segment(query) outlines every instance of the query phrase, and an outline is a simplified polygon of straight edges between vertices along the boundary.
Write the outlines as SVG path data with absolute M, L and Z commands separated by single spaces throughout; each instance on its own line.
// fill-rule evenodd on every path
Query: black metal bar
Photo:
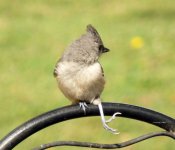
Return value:
M 89 108 L 86 110 L 86 114 L 84 114 L 84 111 L 79 108 L 79 105 L 73 105 L 60 108 L 47 112 L 39 116 L 32 119 L 21 125 L 12 131 L 0 141 L 0 150 L 9 150 L 13 148 L 18 144 L 24 140 L 31 135 L 44 128 L 54 124 L 60 122 L 71 119 L 83 117 L 94 116 L 99 116 L 99 112 L 98 107 L 91 104 L 88 104 Z M 136 106 L 126 104 L 114 103 L 103 103 L 103 107 L 105 115 L 107 116 L 111 116 L 116 112 L 120 112 L 123 114 L 119 116 L 138 120 L 146 122 L 154 125 L 166 130 L 167 131 L 171 132 L 175 132 L 175 119 L 172 118 L 160 113 L 144 108 Z
M 86 147 L 92 148 L 105 149 L 114 149 L 123 148 L 137 143 L 145 140 L 151 138 L 159 136 L 167 136 L 173 139 L 175 139 L 175 134 L 171 133 L 166 131 L 167 132 L 157 132 L 151 133 L 144 135 L 141 136 L 121 143 L 109 144 L 103 144 L 87 142 L 71 141 L 57 141 L 45 144 L 40 145 L 40 146 L 33 149 L 34 150 L 44 150 L 52 147 L 65 146 L 69 146 Z

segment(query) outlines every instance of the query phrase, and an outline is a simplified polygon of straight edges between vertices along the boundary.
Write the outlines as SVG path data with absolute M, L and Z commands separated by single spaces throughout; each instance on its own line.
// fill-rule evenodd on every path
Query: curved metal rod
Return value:
M 75 105 L 67 106 L 50 111 L 32 119 L 21 125 L 12 131 L 0 141 L 0 150 L 5 150 L 14 148 L 15 146 L 31 135 L 42 129 L 59 122 L 65 121 L 71 119 L 83 117 L 94 116 L 99 116 L 99 110 L 97 106 L 90 104 L 89 104 L 85 115 L 83 110 L 79 108 L 79 105 Z M 116 103 L 102 103 L 104 111 L 105 116 L 111 116 L 116 112 L 120 112 L 123 114 L 119 116 L 138 120 L 146 122 L 154 125 L 173 133 L 175 132 L 175 119 L 172 118 L 157 112 L 144 108 L 136 106 L 126 104 Z
M 154 132 L 156 133 L 151 133 L 144 135 L 141 136 L 131 140 L 125 142 L 114 144 L 102 144 L 87 142 L 70 141 L 58 141 L 46 144 L 44 144 L 39 147 L 34 148 L 33 150 L 44 150 L 52 147 L 65 146 L 70 146 L 87 147 L 91 148 L 108 149 L 114 149 L 126 147 L 142 141 L 153 137 L 160 136 L 167 136 L 173 139 L 175 139 L 175 134 L 168 132 Z

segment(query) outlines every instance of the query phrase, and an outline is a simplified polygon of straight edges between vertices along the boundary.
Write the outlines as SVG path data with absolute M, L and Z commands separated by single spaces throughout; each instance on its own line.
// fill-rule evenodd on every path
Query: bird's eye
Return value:
M 99 45 L 99 51 L 102 52 L 103 52 L 104 46 L 103 45 Z

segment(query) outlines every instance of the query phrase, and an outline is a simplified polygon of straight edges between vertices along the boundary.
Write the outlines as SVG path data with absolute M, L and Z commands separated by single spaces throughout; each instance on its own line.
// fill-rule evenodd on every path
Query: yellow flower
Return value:
M 135 49 L 139 49 L 143 47 L 144 43 L 143 39 L 141 37 L 137 36 L 135 37 L 133 37 L 130 42 L 130 46 Z

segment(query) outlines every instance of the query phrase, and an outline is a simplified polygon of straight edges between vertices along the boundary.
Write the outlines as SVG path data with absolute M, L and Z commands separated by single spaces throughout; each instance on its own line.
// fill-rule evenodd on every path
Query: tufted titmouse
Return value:
M 98 105 L 100 112 L 101 118 L 104 128 L 110 131 L 115 134 L 117 134 L 116 129 L 110 128 L 106 123 L 110 122 L 116 115 L 121 113 L 115 113 L 112 118 L 107 121 L 105 120 L 102 106 L 100 96 L 104 88 L 105 82 L 103 69 L 98 60 L 100 56 L 104 53 L 109 51 L 109 49 L 105 47 L 104 46 L 99 34 L 96 30 L 92 25 L 88 25 L 87 28 L 87 33 L 82 35 L 82 36 L 71 44 L 65 51 L 62 56 L 58 61 L 55 67 L 54 71 L 54 75 L 56 78 L 60 89 L 63 93 L 72 103 L 73 104 L 79 103 L 81 105 L 79 106 L 83 108 L 84 112 L 87 106 L 86 103 L 91 103 L 95 105 Z

